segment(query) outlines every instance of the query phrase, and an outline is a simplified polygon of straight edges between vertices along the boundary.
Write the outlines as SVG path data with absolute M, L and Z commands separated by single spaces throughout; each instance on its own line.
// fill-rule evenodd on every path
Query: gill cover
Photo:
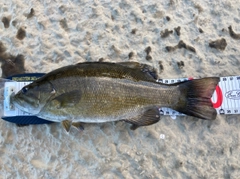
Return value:
M 12 97 L 12 101 L 15 106 L 24 111 L 33 114 L 38 114 L 43 107 L 48 101 L 55 93 L 55 90 L 50 82 L 46 81 L 40 81 L 36 82 L 36 81 L 32 83 L 23 87 L 17 94 Z

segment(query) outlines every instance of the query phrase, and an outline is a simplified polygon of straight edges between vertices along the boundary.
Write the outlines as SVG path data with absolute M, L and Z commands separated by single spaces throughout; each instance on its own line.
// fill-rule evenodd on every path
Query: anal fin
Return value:
M 139 116 L 135 118 L 123 120 L 132 124 L 131 129 L 132 130 L 134 130 L 141 126 L 144 126 L 151 125 L 158 122 L 160 120 L 160 116 L 159 111 L 157 107 L 153 107 L 155 108 L 150 108 L 144 111 L 144 112 L 139 118 Z
M 80 131 L 84 130 L 84 128 L 81 122 L 72 122 L 72 126 L 73 126 Z

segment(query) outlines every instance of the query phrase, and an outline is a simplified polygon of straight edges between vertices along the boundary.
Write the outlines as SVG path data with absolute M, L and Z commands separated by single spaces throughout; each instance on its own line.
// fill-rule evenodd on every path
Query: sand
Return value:
M 221 1 L 206 1 L 180 0 L 159 1 L 155 0 L 144 1 L 140 0 L 107 1 L 76 1 L 58 1 L 44 0 L 40 1 L 28 0 L 2 0 L 0 4 L 0 41 L 6 46 L 6 52 L 15 56 L 19 54 L 25 55 L 25 72 L 48 72 L 54 69 L 79 62 L 100 60 L 112 62 L 136 61 L 154 66 L 158 71 L 161 78 L 198 77 L 240 75 L 239 54 L 239 39 L 229 34 L 228 28 L 231 24 L 233 31 L 240 34 L 240 6 L 237 0 Z M 212 178 L 237 179 L 240 175 L 240 138 L 240 115 L 218 115 L 215 121 L 205 121 L 188 116 L 178 117 L 175 120 L 168 116 L 162 116 L 160 121 L 154 125 L 140 128 L 135 131 L 129 129 L 130 125 L 123 122 L 100 124 L 87 124 L 84 131 L 80 132 L 72 129 L 68 136 L 59 124 L 18 127 L 14 124 L 1 120 L 0 125 L 0 178 L 68 178 L 72 179 L 83 178 L 179 178 Z M 223 38 L 227 43 L 217 49 L 209 47 L 209 43 Z M 176 46 L 180 40 L 187 45 L 187 49 Z M 180 36 L 174 29 L 180 26 Z M 166 50 L 166 46 L 171 46 L 170 51 Z M 145 49 L 151 47 L 151 52 Z

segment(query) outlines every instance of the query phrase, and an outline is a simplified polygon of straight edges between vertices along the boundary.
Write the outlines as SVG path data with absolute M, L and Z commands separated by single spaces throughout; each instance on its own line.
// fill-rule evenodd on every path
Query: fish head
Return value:
M 51 97 L 54 96 L 55 92 L 56 92 L 53 86 L 50 82 L 46 81 L 47 82 L 34 82 L 30 84 L 23 87 L 17 94 L 13 94 L 11 97 L 11 100 L 12 104 L 21 110 L 29 113 L 34 115 L 38 114 L 41 110 L 46 104 Z

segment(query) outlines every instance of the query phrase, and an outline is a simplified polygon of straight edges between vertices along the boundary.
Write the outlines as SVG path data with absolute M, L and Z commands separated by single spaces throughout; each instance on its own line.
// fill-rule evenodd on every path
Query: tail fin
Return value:
M 172 108 L 180 112 L 188 115 L 197 117 L 203 119 L 210 120 L 214 120 L 216 117 L 217 113 L 215 109 L 213 107 L 211 102 L 211 98 L 220 79 L 217 77 L 209 77 L 207 78 L 197 79 L 179 83 L 179 89 L 181 93 L 179 98 L 179 102 Z

